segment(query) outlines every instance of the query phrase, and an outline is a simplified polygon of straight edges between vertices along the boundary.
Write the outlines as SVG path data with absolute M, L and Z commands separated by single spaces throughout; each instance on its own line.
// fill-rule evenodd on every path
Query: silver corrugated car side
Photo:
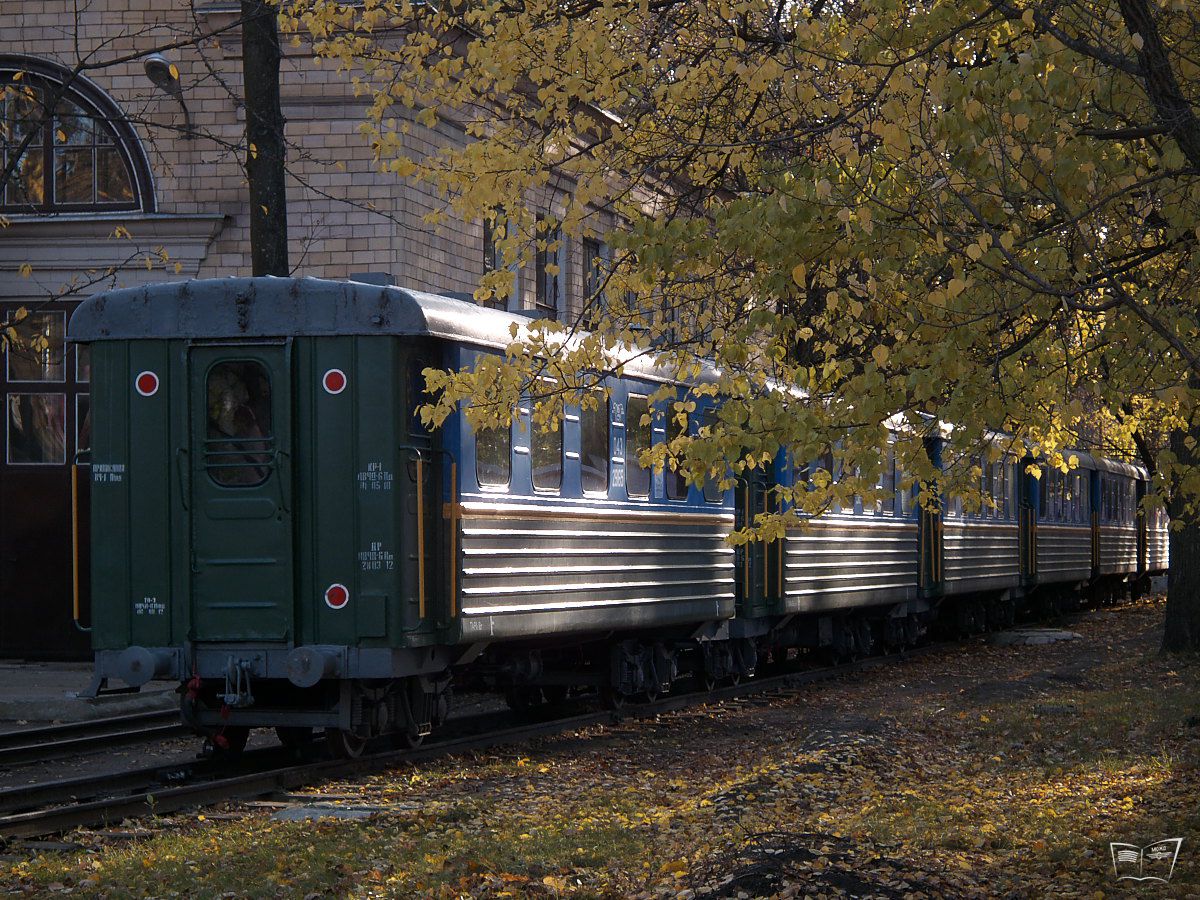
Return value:
M 788 532 L 785 546 L 783 611 L 787 613 L 806 612 L 885 604 L 916 598 L 918 594 L 918 548 L 916 523 L 908 519 L 830 514 Z

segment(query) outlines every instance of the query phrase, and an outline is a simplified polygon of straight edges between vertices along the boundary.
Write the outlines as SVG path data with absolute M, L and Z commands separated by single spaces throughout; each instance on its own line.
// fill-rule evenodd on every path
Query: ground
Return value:
M 337 817 L 289 822 L 296 805 L 235 805 L 143 824 L 144 838 L 83 831 L 72 837 L 83 849 L 8 862 L 0 886 L 15 892 L 150 896 L 643 897 L 1200 897 L 1200 663 L 1160 658 L 1162 601 L 1085 614 L 1069 625 L 1082 639 L 1043 646 L 993 646 L 980 640 L 771 697 L 760 697 L 562 735 L 514 749 L 397 770 L 362 782 L 325 784 L 310 799 Z M 1108 842 L 1143 845 L 1168 836 L 1184 838 L 1171 884 L 1117 882 Z

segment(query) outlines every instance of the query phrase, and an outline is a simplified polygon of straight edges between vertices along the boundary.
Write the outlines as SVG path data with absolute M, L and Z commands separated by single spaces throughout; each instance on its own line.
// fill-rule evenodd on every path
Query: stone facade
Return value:
M 75 276 L 80 263 L 123 268 L 117 283 L 128 284 L 153 279 L 248 274 L 248 219 L 242 166 L 244 115 L 241 105 L 240 37 L 236 27 L 237 2 L 93 0 L 83 5 L 60 0 L 0 4 L 0 32 L 8 38 L 0 52 L 52 61 L 69 70 L 86 60 L 85 76 L 119 106 L 135 128 L 151 168 L 156 211 L 137 215 L 13 217 L 14 228 L 0 238 L 0 298 L 34 300 Z M 483 272 L 483 222 L 452 219 L 434 228 L 423 221 L 426 214 L 443 208 L 443 201 L 420 186 L 379 170 L 359 129 L 367 107 L 353 95 L 348 78 L 286 44 L 281 87 L 289 150 L 289 229 L 291 262 L 297 274 L 340 279 L 367 272 L 390 276 L 399 285 L 437 292 L 473 292 Z M 148 80 L 142 58 L 110 62 L 224 29 L 229 31 L 164 53 L 177 67 L 193 133 L 187 134 L 179 103 Z M 580 247 L 563 248 L 561 314 L 577 312 L 583 284 Z M 414 123 L 406 139 L 414 152 L 429 153 L 464 140 L 462 132 L 447 121 L 432 129 Z M 125 224 L 133 240 L 96 241 L 96 219 Z M 513 309 L 533 308 L 532 271 L 524 271 Z M 167 250 L 169 263 L 149 271 L 132 250 Z M 77 235 L 92 255 L 50 249 Z M 18 276 L 24 262 L 33 266 L 36 282 Z

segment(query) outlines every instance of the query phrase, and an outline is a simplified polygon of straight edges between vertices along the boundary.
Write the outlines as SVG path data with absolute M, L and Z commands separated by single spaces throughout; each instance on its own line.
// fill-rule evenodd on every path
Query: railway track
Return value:
M 178 710 L 168 709 L 0 733 L 0 767 L 5 767 L 52 760 L 101 749 L 187 735 L 191 731 L 181 722 Z
M 942 649 L 948 645 L 941 642 L 901 653 L 879 656 L 840 665 L 781 673 L 718 688 L 712 691 L 673 694 L 649 702 L 626 705 L 619 710 L 599 710 L 496 728 L 498 717 L 494 712 L 450 721 L 439 738 L 415 749 L 377 751 L 353 760 L 317 759 L 298 763 L 293 752 L 277 748 L 246 753 L 234 763 L 223 766 L 207 760 L 146 768 L 97 777 L 88 776 L 0 790 L 0 839 L 9 840 L 63 833 L 73 828 L 114 823 L 126 818 L 172 812 L 233 799 L 249 799 L 292 790 L 325 780 L 377 772 L 404 763 L 420 762 L 458 753 L 493 748 L 588 727 L 653 716 L 685 708 L 728 701 L 757 694 L 782 693 L 810 684 Z

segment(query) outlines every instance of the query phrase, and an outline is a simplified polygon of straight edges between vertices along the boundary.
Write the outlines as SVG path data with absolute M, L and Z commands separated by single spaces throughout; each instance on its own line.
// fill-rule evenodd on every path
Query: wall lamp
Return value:
M 193 135 L 189 111 L 183 97 L 182 85 L 178 76 L 178 71 L 168 59 L 162 53 L 153 53 L 144 58 L 144 69 L 147 76 L 154 85 L 174 98 L 179 104 L 183 112 L 185 121 L 184 134 L 184 140 L 192 139 Z

